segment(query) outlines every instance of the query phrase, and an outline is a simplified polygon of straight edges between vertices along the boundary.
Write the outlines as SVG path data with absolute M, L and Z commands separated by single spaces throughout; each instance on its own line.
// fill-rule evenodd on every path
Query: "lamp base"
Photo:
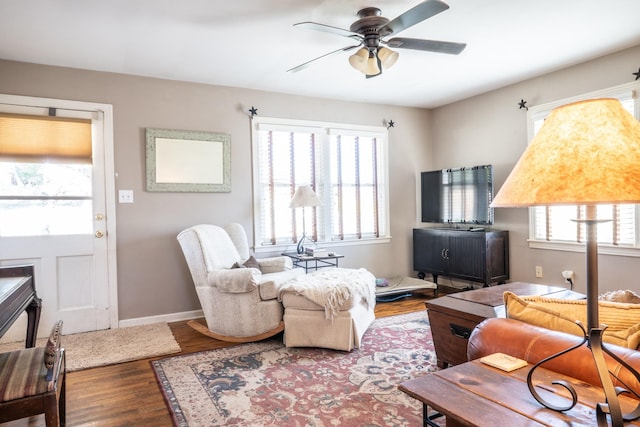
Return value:
M 586 344 L 591 351 L 596 369 L 604 392 L 604 402 L 597 404 L 596 411 L 597 427 L 607 427 L 610 419 L 612 427 L 622 427 L 625 421 L 630 421 L 640 418 L 640 403 L 631 412 L 623 413 L 617 394 L 628 391 L 620 387 L 615 387 L 611 377 L 613 373 L 609 372 L 604 356 L 605 352 L 633 375 L 640 382 L 640 374 L 624 361 L 604 346 L 602 337 L 606 326 L 599 326 L 598 305 L 598 294 L 597 241 L 596 226 L 601 220 L 596 219 L 595 205 L 587 205 L 586 210 L 586 219 L 574 220 L 585 224 L 587 233 L 586 245 L 587 267 L 587 325 L 586 329 L 580 322 L 576 323 L 582 330 L 584 335 L 581 343 L 546 358 L 535 364 L 530 370 L 527 377 L 527 384 L 532 395 L 540 404 L 552 410 L 563 411 L 573 408 L 578 401 L 577 394 L 573 386 L 565 381 L 554 381 L 553 384 L 563 387 L 571 394 L 571 403 L 565 406 L 557 406 L 545 400 L 535 389 L 532 379 L 533 374 L 536 368 L 548 361 L 571 351 Z
M 305 241 L 309 241 L 308 242 L 307 246 L 315 246 L 315 242 L 307 237 L 305 233 L 300 239 L 297 244 L 296 250 L 297 254 L 304 254 L 306 249 L 305 245 Z
M 562 387 L 570 394 L 569 403 L 559 406 L 547 401 L 537 392 L 533 380 L 534 371 L 540 366 L 553 359 L 585 345 L 590 349 L 593 356 L 596 370 L 600 379 L 604 394 L 604 402 L 596 404 L 596 419 L 598 427 L 607 427 L 611 421 L 611 427 L 622 427 L 625 421 L 632 421 L 640 418 L 640 403 L 628 413 L 623 413 L 618 398 L 618 394 L 629 391 L 622 388 L 614 386 L 611 377 L 614 373 L 609 372 L 604 356 L 605 353 L 630 372 L 640 381 L 640 374 L 614 353 L 610 351 L 603 345 L 602 336 L 605 328 L 593 328 L 588 332 L 580 322 L 576 323 L 583 329 L 584 335 L 582 342 L 539 361 L 529 371 L 527 377 L 527 385 L 533 397 L 542 405 L 549 409 L 561 412 L 572 409 L 578 402 L 577 392 L 571 383 L 563 380 L 552 381 L 551 384 Z

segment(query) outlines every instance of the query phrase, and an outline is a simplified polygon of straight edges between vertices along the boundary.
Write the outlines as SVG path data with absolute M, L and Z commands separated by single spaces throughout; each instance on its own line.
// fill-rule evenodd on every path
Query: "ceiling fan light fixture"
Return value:
M 378 57 L 384 69 L 388 69 L 392 67 L 396 62 L 399 56 L 398 52 L 393 51 L 390 49 L 385 47 L 381 47 L 378 51 Z
M 383 70 L 392 67 L 400 55 L 389 48 L 399 48 L 456 55 L 462 52 L 466 47 L 465 43 L 397 37 L 397 34 L 448 9 L 448 5 L 443 0 L 423 0 L 418 4 L 391 20 L 383 16 L 381 10 L 376 7 L 368 7 L 361 9 L 358 13 L 358 19 L 350 26 L 348 30 L 333 26 L 309 21 L 298 23 L 294 25 L 335 34 L 349 39 L 357 44 L 338 49 L 304 63 L 288 70 L 294 72 L 305 68 L 314 61 L 336 54 L 357 49 L 359 50 L 349 57 L 349 62 L 353 68 L 365 74 L 367 78 L 379 75 Z M 394 37 L 387 40 L 390 35 Z
M 365 73 L 366 71 L 368 58 L 369 58 L 369 50 L 363 47 L 354 54 L 349 57 L 349 62 L 352 67 L 360 72 Z
M 380 74 L 381 71 L 378 63 L 378 59 L 376 55 L 372 52 L 371 52 L 366 62 L 366 69 L 364 70 L 364 74 L 368 76 L 374 76 Z

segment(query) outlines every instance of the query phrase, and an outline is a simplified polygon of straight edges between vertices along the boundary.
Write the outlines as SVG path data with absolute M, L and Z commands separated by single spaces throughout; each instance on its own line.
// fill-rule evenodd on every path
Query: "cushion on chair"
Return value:
M 260 298 L 264 301 L 276 299 L 278 295 L 281 286 L 287 282 L 297 277 L 306 275 L 303 269 L 291 269 L 277 272 L 263 274 L 260 280 L 259 289 Z
M 232 265 L 232 269 L 239 268 L 256 268 L 260 270 L 260 265 L 254 256 L 250 256 L 247 260 L 242 263 L 236 262 Z
M 53 368 L 55 360 L 56 354 L 59 350 L 61 346 L 62 321 L 59 321 L 54 324 L 54 326 L 48 338 L 45 350 L 45 356 L 44 361 L 45 367 L 49 370 Z
M 44 364 L 45 350 L 44 346 L 43 347 L 30 348 L 4 353 L 0 353 L 0 401 L 4 402 L 29 396 L 45 393 L 49 389 L 48 381 L 46 381 L 47 369 Z
M 286 256 L 279 256 L 273 257 L 261 258 L 257 260 L 263 273 L 273 273 L 280 272 L 293 269 L 293 263 L 291 258 Z
M 209 285 L 218 288 L 221 292 L 228 293 L 243 293 L 255 291 L 260 280 L 261 274 L 259 270 L 251 268 L 240 268 L 236 269 L 209 271 L 207 276 Z
M 586 300 L 567 300 L 537 296 L 520 297 L 511 292 L 506 291 L 504 297 L 507 317 L 549 329 L 569 333 L 575 335 L 582 336 L 583 332 L 575 322 L 580 321 L 586 329 L 587 325 L 587 317 Z M 640 343 L 640 304 L 634 304 L 599 301 L 599 323 L 608 325 L 603 334 L 603 341 L 629 348 L 637 348 Z
M 55 376 L 48 378 L 48 373 L 54 371 L 56 358 L 60 349 L 60 343 L 62 327 L 62 321 L 58 321 L 54 326 L 49 337 L 46 347 L 29 348 L 0 354 L 0 401 L 3 402 L 44 393 L 52 389 Z

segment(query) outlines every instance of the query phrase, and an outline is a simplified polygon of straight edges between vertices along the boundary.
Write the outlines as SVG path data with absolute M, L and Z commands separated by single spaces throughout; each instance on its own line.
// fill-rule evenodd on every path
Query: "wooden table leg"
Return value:
M 28 320 L 26 339 L 26 347 L 28 348 L 35 347 L 36 343 L 37 335 L 37 331 L 41 314 L 42 300 L 36 296 L 29 305 L 26 309 Z

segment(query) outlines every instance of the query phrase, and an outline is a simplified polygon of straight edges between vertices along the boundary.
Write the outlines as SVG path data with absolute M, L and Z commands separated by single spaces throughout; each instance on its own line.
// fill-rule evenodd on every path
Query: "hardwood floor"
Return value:
M 137 361 L 67 373 L 67 426 L 151 426 L 155 427 L 172 426 L 172 420 L 150 364 L 151 358 Z M 173 334 L 183 350 L 180 354 L 190 353 L 233 345 L 212 339 L 195 331 L 184 322 L 170 323 Z M 394 302 L 378 303 L 376 307 L 376 317 L 381 317 L 425 310 L 424 301 L 433 298 L 433 291 L 428 290 Z M 44 426 L 44 416 L 43 415 L 2 424 L 3 427 Z

